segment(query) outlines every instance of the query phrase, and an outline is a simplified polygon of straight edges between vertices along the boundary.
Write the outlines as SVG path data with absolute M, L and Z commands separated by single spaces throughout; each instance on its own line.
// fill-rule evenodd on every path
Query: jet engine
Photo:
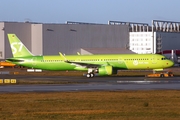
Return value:
M 107 75 L 112 75 L 113 73 L 113 67 L 111 66 L 105 66 L 100 68 L 99 67 L 98 72 L 100 76 Z

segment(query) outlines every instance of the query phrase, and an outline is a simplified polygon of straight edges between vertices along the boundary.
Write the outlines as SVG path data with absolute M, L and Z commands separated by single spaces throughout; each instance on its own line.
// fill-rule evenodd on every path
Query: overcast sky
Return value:
M 53 23 L 65 23 L 65 21 L 83 22 L 94 23 L 108 23 L 109 20 L 114 21 L 136 22 L 141 23 L 146 23 L 151 24 L 151 20 L 158 20 L 173 21 L 180 22 L 180 0 L 0 0 L 0 21 L 12 21 L 23 22 L 28 20 L 32 22 Z

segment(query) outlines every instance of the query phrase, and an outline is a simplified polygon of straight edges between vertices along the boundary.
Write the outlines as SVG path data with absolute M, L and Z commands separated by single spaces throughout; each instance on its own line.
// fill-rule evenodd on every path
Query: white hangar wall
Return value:
M 31 27 L 31 48 L 32 48 L 31 52 L 35 55 L 42 55 L 43 53 L 43 37 L 42 26 L 44 25 L 40 24 L 32 24 Z

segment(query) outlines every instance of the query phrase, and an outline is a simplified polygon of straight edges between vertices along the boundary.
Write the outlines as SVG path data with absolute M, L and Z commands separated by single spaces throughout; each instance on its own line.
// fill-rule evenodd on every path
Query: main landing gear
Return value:
M 94 73 L 87 73 L 86 76 L 88 78 L 93 78 L 95 76 Z
M 88 71 L 88 73 L 86 75 L 87 78 L 92 78 L 96 75 L 94 74 L 97 73 L 97 69 L 93 68 L 89 68 Z

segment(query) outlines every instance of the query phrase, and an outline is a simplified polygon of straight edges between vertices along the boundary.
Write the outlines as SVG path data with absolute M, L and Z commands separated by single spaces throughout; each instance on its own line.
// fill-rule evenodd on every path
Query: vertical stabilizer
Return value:
M 8 34 L 8 37 L 10 45 L 12 51 L 13 57 L 20 57 L 33 56 L 33 55 L 26 47 L 19 39 L 15 34 Z

